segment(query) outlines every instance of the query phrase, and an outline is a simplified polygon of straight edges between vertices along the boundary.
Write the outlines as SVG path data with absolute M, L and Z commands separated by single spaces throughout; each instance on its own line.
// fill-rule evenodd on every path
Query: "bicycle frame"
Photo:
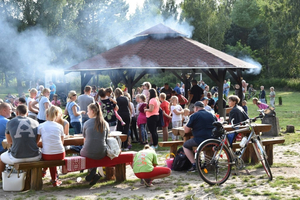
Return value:
M 236 163 L 234 162 L 238 159 L 241 159 L 243 155 L 246 150 L 248 145 L 251 140 L 252 139 L 253 139 L 255 135 L 254 129 L 251 125 L 248 126 L 244 128 L 238 129 L 236 129 L 240 127 L 236 127 L 235 126 L 236 130 L 227 132 L 221 137 L 224 137 L 219 139 L 221 142 L 221 147 L 219 152 L 221 152 L 224 146 L 225 145 L 226 145 L 231 155 L 233 161 L 232 165 Z M 227 135 L 230 134 L 236 133 L 240 133 L 245 132 L 250 130 L 251 131 L 247 139 L 247 141 L 244 147 L 241 147 L 240 152 L 239 150 L 239 155 L 236 154 L 231 147 L 231 146 L 229 143 L 229 141 Z M 216 159 L 218 159 L 220 155 L 214 155 Z

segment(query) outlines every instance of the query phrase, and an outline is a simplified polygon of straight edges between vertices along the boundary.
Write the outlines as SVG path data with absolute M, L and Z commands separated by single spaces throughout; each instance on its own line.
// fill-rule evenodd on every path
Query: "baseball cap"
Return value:
M 200 101 L 196 101 L 198 102 L 195 102 L 194 106 L 197 107 L 204 107 L 204 103 Z
M 205 97 L 201 99 L 201 101 L 208 100 L 208 99 L 209 98 Z

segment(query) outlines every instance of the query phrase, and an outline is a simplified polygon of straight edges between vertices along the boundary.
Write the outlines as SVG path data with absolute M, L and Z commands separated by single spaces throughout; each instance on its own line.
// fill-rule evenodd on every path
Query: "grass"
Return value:
M 300 125 L 298 122 L 300 117 L 300 113 L 299 109 L 295 109 L 295 108 L 299 108 L 300 104 L 299 97 L 300 99 L 300 92 L 298 92 L 276 91 L 276 96 L 275 107 L 276 115 L 279 119 L 279 124 L 281 129 L 284 133 L 286 129 L 286 125 L 293 125 L 295 126 L 295 130 L 300 130 Z M 248 113 L 251 118 L 257 116 L 258 112 L 257 113 L 258 108 L 257 106 L 253 104 L 251 100 L 249 100 L 247 104 L 248 108 Z M 278 105 L 278 97 L 281 96 L 282 98 L 282 102 L 283 102 L 281 106 Z

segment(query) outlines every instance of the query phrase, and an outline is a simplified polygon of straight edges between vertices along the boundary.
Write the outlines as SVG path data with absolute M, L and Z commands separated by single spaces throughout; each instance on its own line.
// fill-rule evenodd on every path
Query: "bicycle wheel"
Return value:
M 222 150 L 220 150 L 221 146 L 221 142 L 218 140 L 214 139 L 210 139 L 201 143 L 199 147 L 197 148 L 196 159 L 196 166 L 200 176 L 205 182 L 211 185 L 219 185 L 223 183 L 227 180 L 230 175 L 231 171 L 231 163 L 232 159 L 228 149 L 226 146 L 223 146 Z
M 263 167 L 266 172 L 266 174 L 268 175 L 270 182 L 272 179 L 272 173 L 270 167 L 270 166 L 266 157 L 265 152 L 260 142 L 256 139 L 255 139 L 253 143 L 253 146 L 257 155 L 258 158 L 261 162 Z

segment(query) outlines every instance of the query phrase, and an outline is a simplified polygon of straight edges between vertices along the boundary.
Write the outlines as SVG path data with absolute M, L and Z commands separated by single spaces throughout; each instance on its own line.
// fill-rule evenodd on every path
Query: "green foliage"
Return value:
M 226 31 L 230 25 L 230 17 L 226 13 L 226 7 L 224 4 L 220 4 L 216 1 L 207 1 L 201 0 L 197 1 L 191 0 L 186 0 L 180 5 L 183 11 L 182 16 L 182 20 L 186 20 L 190 22 L 190 24 L 194 26 L 193 36 L 192 38 L 200 42 L 218 49 L 222 49 L 223 45 L 224 36 Z

